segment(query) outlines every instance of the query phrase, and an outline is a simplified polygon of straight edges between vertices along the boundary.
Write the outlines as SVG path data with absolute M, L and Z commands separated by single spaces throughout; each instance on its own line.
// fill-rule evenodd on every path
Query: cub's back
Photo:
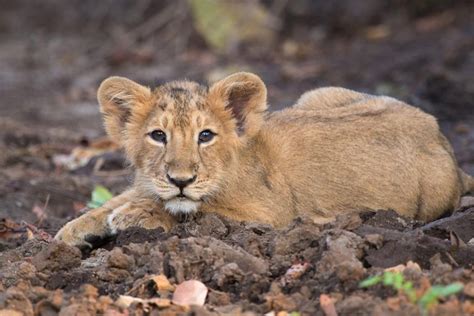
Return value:
M 350 209 L 394 209 L 403 214 L 422 219 L 431 219 L 440 216 L 445 210 L 455 208 L 459 194 L 460 186 L 456 163 L 440 132 L 436 121 L 432 116 L 392 98 L 371 96 L 339 88 L 323 88 L 303 95 L 294 107 L 271 114 L 260 136 L 274 148 L 275 163 L 289 181 L 304 212 L 318 212 L 322 215 Z

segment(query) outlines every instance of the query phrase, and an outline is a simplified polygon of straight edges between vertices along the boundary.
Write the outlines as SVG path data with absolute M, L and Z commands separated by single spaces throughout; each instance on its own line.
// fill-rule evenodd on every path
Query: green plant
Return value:
M 460 283 L 454 283 L 445 286 L 441 285 L 435 285 L 426 290 L 421 296 L 417 296 L 417 292 L 413 287 L 413 283 L 406 280 L 401 272 L 396 272 L 386 271 L 381 275 L 377 275 L 368 278 L 359 283 L 359 287 L 363 288 L 367 288 L 375 285 L 381 283 L 385 286 L 391 287 L 403 294 L 413 303 L 419 305 L 423 312 L 426 312 L 429 307 L 437 304 L 440 298 L 443 298 L 457 293 L 463 289 L 463 285 Z
M 92 208 L 97 208 L 101 206 L 113 197 L 113 195 L 108 189 L 103 186 L 99 185 L 97 185 L 92 192 L 91 196 L 91 200 L 87 205 L 87 207 Z
M 423 295 L 418 301 L 419 305 L 425 310 L 438 302 L 439 298 L 443 298 L 457 293 L 463 289 L 463 285 L 459 283 L 453 283 L 447 286 L 437 285 L 433 286 L 426 291 Z

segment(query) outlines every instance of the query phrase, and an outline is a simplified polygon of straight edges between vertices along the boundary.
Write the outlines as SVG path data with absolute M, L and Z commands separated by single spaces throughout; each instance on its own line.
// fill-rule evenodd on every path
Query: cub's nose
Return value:
M 183 178 L 173 177 L 168 174 L 167 173 L 167 177 L 168 181 L 178 187 L 181 191 L 187 186 L 195 181 L 197 176 L 195 174 L 193 177 L 189 178 Z

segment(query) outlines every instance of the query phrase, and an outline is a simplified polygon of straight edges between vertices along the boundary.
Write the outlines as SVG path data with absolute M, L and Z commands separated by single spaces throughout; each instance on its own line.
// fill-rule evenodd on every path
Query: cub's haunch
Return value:
M 66 224 L 55 237 L 76 246 L 89 246 L 90 237 L 104 237 L 131 226 L 169 229 L 175 222 L 175 215 L 199 211 L 219 213 L 233 219 L 260 222 L 280 226 L 287 224 L 298 215 L 308 216 L 321 223 L 332 220 L 336 215 L 346 212 L 365 210 L 392 209 L 403 215 L 426 221 L 432 220 L 457 207 L 462 194 L 474 190 L 474 180 L 458 168 L 451 146 L 441 133 L 434 117 L 393 98 L 363 94 L 340 88 L 322 88 L 305 93 L 293 107 L 277 112 L 267 113 L 266 87 L 258 76 L 248 73 L 236 73 L 208 87 L 189 81 L 171 82 L 152 90 L 123 77 L 112 77 L 105 80 L 98 89 L 98 99 L 108 135 L 121 145 L 136 171 L 135 181 L 130 189 L 100 207 Z

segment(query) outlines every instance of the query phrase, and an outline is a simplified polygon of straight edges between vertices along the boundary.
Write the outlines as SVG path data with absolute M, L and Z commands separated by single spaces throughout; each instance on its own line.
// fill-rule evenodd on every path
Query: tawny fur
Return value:
M 277 112 L 267 113 L 265 84 L 256 76 L 248 73 L 238 73 L 221 80 L 208 89 L 192 82 L 172 82 L 153 91 L 125 78 L 113 77 L 104 81 L 99 88 L 98 97 L 108 134 L 123 146 L 127 156 L 136 169 L 136 179 L 131 189 L 114 198 L 101 208 L 93 210 L 65 225 L 55 237 L 77 246 L 87 245 L 87 236 L 106 236 L 131 226 L 171 228 L 176 220 L 166 209 L 179 207 L 176 197 L 180 190 L 168 181 L 166 174 L 181 178 L 196 177 L 196 181 L 184 189 L 186 203 L 204 212 L 215 212 L 233 219 L 267 223 L 278 227 L 288 224 L 295 216 L 306 215 L 321 223 L 329 221 L 340 213 L 364 210 L 392 209 L 403 215 L 425 221 L 432 220 L 457 207 L 462 194 L 474 190 L 474 180 L 459 169 L 449 143 L 441 133 L 434 117 L 393 98 L 368 95 L 341 88 L 321 88 L 303 94 L 293 107 Z M 218 134 L 209 144 L 198 144 L 197 135 L 207 128 Z M 147 135 L 156 128 L 166 132 L 169 141 L 165 144 L 159 144 Z

